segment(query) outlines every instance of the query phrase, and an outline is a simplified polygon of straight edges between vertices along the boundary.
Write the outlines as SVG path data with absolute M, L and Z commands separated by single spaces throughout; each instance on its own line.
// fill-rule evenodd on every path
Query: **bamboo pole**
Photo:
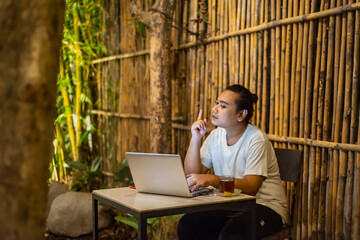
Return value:
M 240 84 L 244 86 L 245 78 L 245 68 L 244 70 L 245 62 L 245 37 L 246 36 L 242 35 L 240 37 L 240 69 L 239 80 Z M 242 3 L 241 12 L 241 21 L 240 28 L 241 30 L 245 29 L 246 9 L 246 5 L 247 1 L 246 0 L 242 0 L 241 5 Z
M 213 87 L 212 96 L 212 103 L 213 105 L 216 99 L 217 99 L 218 93 L 218 80 L 219 76 L 218 72 L 219 66 L 218 68 L 219 62 L 219 55 L 218 50 L 219 46 L 219 42 L 217 42 L 214 44 L 213 51 L 213 74 L 212 83 Z M 216 2 L 217 1 L 213 0 L 212 4 L 213 14 L 213 18 L 212 20 L 213 24 L 212 28 L 213 26 L 212 36 L 215 36 L 220 33 L 218 31 L 219 29 L 215 28 L 220 25 L 216 23 L 220 22 L 219 21 L 219 14 L 216 14 Z
M 191 111 L 187 114 L 189 114 L 189 121 L 190 123 L 194 122 L 195 118 L 195 117 L 198 113 L 199 112 L 196 113 L 197 109 L 198 109 L 196 105 L 197 99 L 197 88 L 196 77 L 197 71 L 196 73 L 197 59 L 197 52 L 195 48 L 191 48 L 189 51 L 189 59 L 188 63 L 190 66 L 190 70 L 189 74 L 191 90 L 190 93 L 190 107 Z M 190 4 L 189 21 L 189 27 L 190 31 L 195 32 L 197 32 L 197 1 L 195 0 L 191 0 L 189 4 Z M 189 38 L 190 43 L 191 42 L 196 42 L 196 38 L 193 34 Z
M 275 80 L 273 88 L 274 88 L 274 100 L 275 98 L 274 105 L 274 114 L 275 118 L 274 127 L 274 131 L 272 131 L 276 134 L 279 134 L 280 108 L 280 79 L 281 61 L 280 57 L 281 51 L 281 42 L 280 35 L 281 37 L 280 27 L 276 27 L 275 30 L 275 39 L 271 39 L 275 41 L 274 47 L 275 45 L 275 57 L 274 68 L 275 66 L 274 80 Z M 280 20 L 281 16 L 281 7 L 280 0 L 276 0 L 274 12 L 276 20 Z M 278 147 L 278 143 L 274 143 L 274 147 Z
M 300 97 L 299 120 L 299 137 L 303 137 L 305 134 L 309 135 L 309 122 L 307 128 L 305 131 L 305 105 L 309 104 L 306 100 L 306 82 L 312 79 L 306 79 L 306 75 L 308 52 L 308 47 L 309 23 L 305 22 L 303 26 L 303 37 L 302 58 L 300 78 Z M 310 156 L 309 149 L 306 145 L 304 148 L 304 154 L 305 168 L 303 179 L 305 187 L 305 183 L 308 184 L 310 175 L 313 174 L 309 170 L 311 164 L 310 161 Z M 308 198 L 310 194 L 307 188 L 303 193 L 303 198 L 308 201 L 307 207 L 307 212 L 313 212 L 312 198 Z M 307 229 L 308 238 L 312 237 L 311 236 L 312 228 L 312 219 L 311 215 L 307 213 L 308 222 Z M 305 4 L 305 13 L 307 13 L 309 8 L 309 0 Z M 311 160 L 314 160 L 314 156 L 311 156 Z M 301 145 L 299 148 L 301 149 Z M 311 83 L 310 86 L 311 89 Z
M 283 116 L 284 114 L 283 128 L 282 132 L 284 136 L 289 136 L 289 124 L 290 102 L 290 81 L 291 61 L 290 63 L 291 55 L 291 42 L 293 31 L 292 32 L 292 27 L 289 23 L 286 28 L 286 41 L 285 52 L 284 73 L 284 111 Z M 287 14 L 288 12 L 288 17 L 292 17 L 293 7 L 293 1 L 289 0 L 288 9 Z M 285 145 L 282 146 L 285 147 Z
M 263 59 L 262 80 L 262 104 L 261 102 L 262 108 L 262 113 L 261 111 L 262 118 L 261 127 L 266 133 L 267 125 L 267 114 L 268 110 L 267 106 L 268 96 L 268 44 L 269 46 L 268 39 L 268 31 L 264 31 L 264 41 L 263 45 L 264 45 Z M 269 3 L 268 5 L 268 0 L 264 0 L 264 22 L 267 22 L 269 18 L 268 17 L 268 9 Z
M 228 59 L 228 52 L 230 40 L 229 39 L 225 39 L 223 42 L 223 58 L 222 71 L 223 79 L 222 86 L 223 86 L 222 90 L 226 90 L 224 89 L 229 85 L 228 72 L 228 64 L 229 66 Z M 229 26 L 228 11 L 229 13 L 228 5 L 228 1 L 230 0 L 224 0 L 223 7 L 223 12 L 224 10 L 223 17 L 223 34 L 229 32 Z
M 204 68 L 204 77 L 202 81 L 204 81 L 204 105 L 203 109 L 204 111 L 204 117 L 208 120 L 211 113 L 211 85 L 210 87 L 212 74 L 211 71 L 212 62 L 211 55 L 210 56 L 211 52 L 212 45 L 210 44 L 211 45 L 204 46 L 205 52 L 204 50 L 203 60 L 205 65 Z M 203 1 L 204 7 L 203 5 L 203 10 L 201 10 L 201 15 L 204 20 L 203 27 L 203 31 L 207 30 L 209 32 L 204 32 L 203 36 L 206 36 L 210 32 L 209 30 L 211 25 L 210 21 L 211 17 L 211 2 L 209 2 L 208 7 Z M 208 18 L 207 22 L 205 22 L 206 17 L 207 18 Z
M 78 153 L 76 149 L 76 142 L 75 133 L 72 116 L 72 112 L 70 104 L 70 102 L 66 88 L 65 79 L 66 79 L 65 74 L 63 59 L 63 54 L 61 50 L 61 53 L 59 65 L 59 70 L 60 76 L 61 82 L 60 80 L 59 86 L 63 100 L 63 105 L 65 110 L 66 121 L 68 129 L 69 137 L 71 145 L 71 150 L 73 157 L 74 161 L 78 161 Z
M 209 65 L 209 70 L 211 73 L 211 75 L 209 75 L 210 86 L 209 87 L 209 97 L 210 101 L 209 108 L 209 113 L 211 113 L 211 107 L 214 102 L 216 97 L 215 92 L 215 75 L 216 67 L 215 62 L 216 60 L 215 55 L 215 51 L 216 43 L 211 43 L 210 46 L 208 44 L 209 52 L 209 61 L 210 67 Z M 210 27 L 208 27 L 208 35 L 213 36 L 215 35 L 216 29 L 216 5 L 215 5 L 213 0 L 210 0 L 208 4 L 210 9 L 209 10 L 209 19 Z
M 322 41 L 322 19 L 320 19 L 318 27 L 317 42 L 317 46 L 315 66 L 315 72 L 313 94 L 312 111 L 312 115 L 311 138 L 315 140 L 317 136 L 316 127 L 316 123 L 318 118 L 322 119 L 317 115 L 321 116 L 322 112 L 323 103 L 321 98 L 322 94 L 322 88 L 323 84 L 320 79 L 320 83 L 319 85 L 320 67 L 320 61 Z M 309 209 L 312 210 L 312 214 L 309 214 L 309 221 L 312 216 L 311 222 L 310 220 L 308 225 L 312 224 L 311 228 L 313 233 L 312 236 L 316 240 L 318 235 L 314 234 L 316 228 L 317 216 L 318 212 L 316 207 L 318 202 L 318 184 L 316 183 L 318 170 L 315 166 L 319 167 L 319 159 L 316 154 L 316 148 L 312 147 L 311 150 L 311 164 L 310 170 L 311 174 L 310 187 L 310 204 Z M 309 98 L 310 94 L 312 82 L 308 80 L 312 78 L 312 73 L 313 69 L 312 67 L 313 61 L 312 63 L 313 40 L 314 22 L 311 20 L 309 28 L 309 50 L 307 66 L 307 80 L 306 101 L 307 99 L 306 109 L 311 109 Z M 304 137 L 310 137 L 309 129 L 310 131 L 310 117 L 308 113 L 310 111 L 305 111 L 305 130 Z M 324 1 L 322 0 L 320 5 L 320 9 L 323 9 Z M 312 8 L 317 4 L 313 1 Z M 320 95 L 319 102 L 318 99 L 318 95 Z
M 303 24 L 299 22 L 298 27 L 298 39 L 297 52 L 296 67 L 295 80 L 294 101 L 293 122 L 294 120 L 293 129 L 293 136 L 299 136 L 299 114 L 300 108 L 299 110 L 300 102 L 299 104 L 300 99 L 301 75 L 302 52 L 303 42 Z M 308 172 L 309 168 L 308 163 L 308 158 L 304 155 L 303 174 L 302 178 L 303 182 L 302 195 L 302 220 L 301 235 L 304 239 L 307 235 L 308 223 L 307 219 L 308 205 L 308 188 L 306 187 L 308 184 L 308 178 L 309 174 Z M 300 1 L 299 15 L 304 14 L 304 1 Z
M 257 64 L 258 58 L 257 60 L 258 46 L 258 34 L 260 33 L 254 33 L 250 36 L 252 37 L 252 41 L 251 48 L 252 54 L 251 69 L 252 67 L 251 74 L 251 78 L 250 82 L 251 82 L 250 88 L 252 93 L 257 93 Z M 259 15 L 258 17 L 259 5 L 259 0 L 253 0 L 252 3 L 251 9 L 252 15 L 252 26 L 256 26 L 258 23 Z M 258 114 L 254 110 L 253 123 L 256 124 L 256 115 Z M 256 109 L 256 108 L 257 107 L 253 108 Z
M 346 38 L 342 38 L 346 45 L 345 62 L 342 64 L 347 64 L 342 68 L 345 68 L 345 83 L 344 104 L 342 124 L 342 143 L 349 143 L 350 122 L 351 100 L 351 85 L 353 65 L 352 60 L 353 62 L 353 13 L 348 11 L 347 15 L 347 19 L 345 16 L 343 19 L 346 25 L 342 25 L 344 30 L 346 26 Z M 348 151 L 341 151 L 340 159 L 339 172 L 338 192 L 337 196 L 336 207 L 337 207 L 336 214 L 336 225 L 335 234 L 338 240 L 339 239 L 343 238 L 344 232 L 343 224 L 344 212 L 343 205 L 344 207 L 344 202 L 346 182 L 348 162 Z M 350 194 L 350 198 L 352 194 L 352 190 L 350 190 Z M 349 236 L 345 235 L 345 238 L 349 238 Z M 349 0 L 349 3 L 352 3 L 352 0 Z
M 325 215 L 326 193 L 326 188 L 328 168 L 328 156 L 323 149 L 317 148 L 316 151 L 316 168 L 315 184 L 320 185 L 319 196 L 315 198 L 314 202 L 317 204 L 318 212 L 318 219 L 313 220 L 313 225 L 314 229 L 317 225 L 318 235 L 320 239 L 325 239 Z M 318 116 L 317 118 L 319 123 L 317 127 L 317 139 L 320 140 L 322 139 L 323 133 L 322 129 L 324 120 L 323 121 L 324 109 L 325 90 L 326 62 L 326 57 L 328 49 L 327 46 L 327 35 L 328 23 L 327 19 L 323 19 L 322 24 L 322 39 L 321 54 L 320 77 L 320 83 L 321 89 L 319 89 L 319 103 L 321 103 L 321 107 L 318 112 Z M 325 1 L 323 9 L 328 9 L 328 1 Z
M 355 24 L 354 49 L 354 67 L 353 84 L 353 88 L 359 88 L 359 78 L 360 80 L 359 67 L 360 63 L 359 61 L 360 49 L 359 45 L 360 41 L 360 24 Z M 359 201 L 360 197 L 360 152 L 356 152 L 355 173 L 355 185 L 354 202 Z M 355 204 L 354 215 L 354 223 L 353 227 L 354 231 L 353 235 L 353 239 L 360 239 L 360 208 L 359 204 Z M 356 11 L 355 19 L 355 23 L 359 23 L 360 21 L 360 11 Z M 360 144 L 360 129 L 358 126 L 357 140 L 357 144 Z M 360 122 L 360 116 L 359 114 L 358 125 Z
M 334 72 L 334 53 L 335 49 L 334 47 L 335 17 L 330 15 L 329 25 L 328 38 L 328 48 L 329 50 L 327 56 L 326 76 L 325 93 L 325 106 L 324 115 L 323 138 L 325 141 L 329 141 L 331 139 L 331 135 L 330 128 L 331 130 L 330 113 L 332 108 L 331 103 L 331 96 L 333 89 L 333 84 L 334 80 L 333 76 Z M 331 239 L 331 234 L 332 229 L 331 225 L 332 221 L 332 207 L 333 175 L 333 163 L 331 163 L 329 168 L 328 201 L 326 209 L 327 214 L 326 217 L 325 235 L 326 239 Z M 336 5 L 336 0 L 331 0 L 330 8 L 334 8 Z
M 284 125 L 288 125 L 288 118 L 289 114 L 287 110 L 288 109 L 289 99 L 289 72 L 288 73 L 290 62 L 289 63 L 290 52 L 291 30 L 291 25 L 287 26 L 281 26 L 281 54 L 280 87 L 280 118 L 279 131 L 280 135 L 284 135 L 287 136 L 287 127 Z M 288 212 L 290 212 L 293 200 L 292 197 L 294 189 L 294 185 L 291 183 L 287 183 L 286 188 L 286 193 L 288 205 Z M 289 1 L 289 11 L 288 8 L 288 2 L 285 0 L 283 3 L 282 17 L 283 19 L 292 15 L 292 0 Z M 282 143 L 281 146 L 282 148 L 286 148 L 286 143 Z
M 285 64 L 286 44 L 286 26 L 281 26 L 281 49 L 280 76 L 280 99 L 279 120 L 279 134 L 281 135 L 283 134 L 284 118 L 284 111 L 285 107 L 284 104 L 285 100 L 284 93 L 284 80 Z M 283 19 L 287 17 L 287 7 L 288 3 L 287 0 L 283 0 L 281 19 L 282 17 Z M 280 6 L 278 8 L 279 12 L 280 10 Z M 280 5 L 280 1 L 279 4 Z
M 354 49 L 352 83 L 351 106 L 351 111 L 350 134 L 349 143 L 354 144 L 356 143 L 356 130 L 359 124 L 357 120 L 359 105 L 358 98 L 359 100 L 359 57 L 360 55 L 359 50 L 360 40 L 359 33 L 360 35 L 359 16 L 356 11 L 355 20 Z M 348 169 L 348 174 L 346 183 L 348 191 L 346 195 L 346 199 L 345 208 L 346 209 L 345 216 L 345 236 L 348 238 L 352 238 L 352 227 L 356 228 L 355 221 L 353 221 L 352 215 L 354 208 L 356 211 L 356 205 L 353 209 L 353 199 L 354 199 L 355 203 L 360 198 L 353 198 L 356 193 L 354 195 L 353 188 L 355 184 L 354 182 L 355 152 L 349 152 Z M 353 16 L 351 16 L 349 21 L 349 13 L 348 15 L 348 28 L 350 27 Z
M 228 79 L 229 85 L 233 85 L 235 81 L 235 70 L 234 72 L 235 66 L 234 67 L 235 61 L 234 57 L 235 53 L 235 37 L 232 37 L 228 39 L 228 59 L 229 71 L 229 75 Z M 232 32 L 235 31 L 236 21 L 235 19 L 236 15 L 236 13 L 234 17 L 234 11 L 236 11 L 235 0 L 228 0 L 228 2 L 226 6 L 228 9 L 228 32 Z
M 240 82 L 240 74 L 239 76 L 240 70 L 240 52 L 239 54 L 240 48 L 240 37 L 236 36 L 235 38 L 234 57 L 234 63 L 235 67 L 234 71 L 235 73 L 234 80 L 234 84 L 239 84 Z M 237 0 L 236 7 L 236 17 L 235 15 L 236 22 L 235 31 L 237 31 L 240 29 L 241 19 L 241 10 L 242 0 Z
M 76 53 L 76 57 L 75 64 L 76 68 L 75 85 L 76 86 L 75 93 L 75 98 L 74 102 L 76 123 L 75 126 L 75 137 L 77 156 L 78 160 L 81 161 L 80 153 L 81 147 L 81 140 L 80 142 L 81 136 L 81 104 L 82 82 L 82 70 L 81 63 L 82 55 L 80 47 L 78 43 L 80 42 L 80 28 L 79 30 L 80 22 L 79 17 L 76 9 L 74 8 L 73 12 L 74 18 L 74 29 Z
M 221 95 L 220 94 L 223 90 L 223 45 L 223 41 L 219 41 L 217 50 L 218 54 L 218 76 L 217 83 L 218 89 L 217 96 Z M 225 0 L 219 0 L 217 4 L 218 4 L 218 9 L 217 7 L 218 12 L 218 16 L 217 21 L 219 27 L 220 25 L 219 33 L 220 35 L 224 34 L 224 5 L 223 1 Z
M 195 99 L 194 106 L 194 111 L 192 115 L 193 115 L 193 121 L 195 121 L 199 112 L 199 108 L 203 110 L 202 105 L 203 107 L 201 97 L 202 92 L 200 92 L 201 87 L 200 86 L 200 74 L 202 62 L 201 61 L 201 55 L 203 55 L 202 48 L 200 45 L 195 51 L 196 65 L 194 71 L 195 69 L 194 88 L 194 101 Z
M 344 99 L 343 98 L 344 84 L 345 58 L 346 36 L 346 13 L 341 18 L 341 37 L 340 56 L 339 61 L 338 80 L 336 104 L 335 128 L 334 133 L 334 141 L 339 142 L 340 140 L 340 131 L 341 117 L 343 114 L 343 103 Z M 334 179 L 333 185 L 332 214 L 333 217 L 332 222 L 332 226 L 334 230 L 333 233 L 333 238 L 335 238 L 337 230 L 338 229 L 337 224 L 338 220 L 337 219 L 340 213 L 337 213 L 337 207 L 339 206 L 337 202 L 338 189 L 339 165 L 339 151 L 335 150 L 334 152 L 333 181 Z
M 257 93 L 256 93 L 260 98 L 264 97 L 262 96 L 261 95 L 263 91 L 262 78 L 263 55 L 263 42 L 264 32 L 259 33 L 258 42 L 258 55 L 257 60 L 258 58 L 257 75 Z M 262 105 L 260 101 L 258 101 L 256 105 L 256 113 L 257 111 L 256 118 L 256 125 L 260 128 L 262 124 L 261 125 L 262 120 L 261 119 L 265 117 L 261 113 L 262 109 Z M 261 25 L 264 21 L 264 0 L 261 0 L 261 3 L 259 7 L 260 9 L 260 23 Z
M 259 48 L 258 37 L 260 33 L 254 33 L 251 35 L 252 39 L 252 49 L 251 47 L 252 54 L 252 58 L 251 83 L 250 88 L 251 86 L 251 92 L 258 95 L 258 88 L 257 90 L 258 84 L 258 80 L 257 76 L 258 72 L 257 66 L 258 68 L 258 54 Z M 256 26 L 258 24 L 259 20 L 259 1 L 261 0 L 254 0 L 252 8 L 254 12 L 252 15 L 252 26 Z M 257 121 L 256 121 L 258 113 L 256 110 L 258 104 L 256 103 L 254 107 L 254 114 L 252 120 L 252 124 L 257 125 Z
M 293 119 L 294 114 L 294 109 L 295 99 L 294 101 L 295 93 L 295 89 L 296 69 L 297 54 L 298 36 L 298 26 L 297 24 L 293 24 L 292 52 L 291 69 L 291 81 L 290 86 L 291 86 L 290 107 L 290 115 Z M 289 129 L 290 136 L 295 136 L 294 131 L 294 122 L 291 118 L 290 125 L 290 131 Z M 298 6 L 299 2 L 298 1 L 294 1 L 294 16 L 297 16 L 299 12 Z
M 353 151 L 359 152 L 360 150 L 360 145 L 356 144 L 341 143 L 337 142 L 332 142 L 320 140 L 307 139 L 303 138 L 295 137 L 290 137 L 282 136 L 271 134 L 267 134 L 268 137 L 270 141 L 286 142 L 287 143 L 299 145 L 304 145 L 312 147 L 317 147 L 330 149 L 334 150 Z
M 271 29 L 270 32 L 270 38 L 271 36 L 270 45 L 270 102 L 269 129 L 269 133 L 274 135 L 275 131 L 275 121 L 275 72 L 276 68 L 275 63 L 275 50 L 276 52 L 275 46 L 276 42 L 275 35 L 275 29 Z M 276 6 L 275 1 L 276 0 L 270 0 L 270 7 L 271 5 L 270 13 L 271 11 L 270 17 L 270 21 L 274 21 L 276 17 L 275 6 Z
M 247 88 L 249 88 L 250 73 L 250 35 L 249 33 L 245 35 L 245 64 L 244 71 L 245 69 L 244 78 L 244 86 Z M 250 2 L 252 1 L 247 1 L 246 12 L 246 28 L 250 28 L 251 26 L 251 4 L 250 6 L 248 5 L 252 3 Z

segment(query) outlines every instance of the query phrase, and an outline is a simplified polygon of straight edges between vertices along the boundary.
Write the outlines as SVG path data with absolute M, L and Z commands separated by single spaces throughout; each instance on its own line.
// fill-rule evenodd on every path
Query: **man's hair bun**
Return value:
M 252 94 L 251 96 L 252 98 L 252 102 L 255 103 L 258 101 L 258 96 L 256 94 Z

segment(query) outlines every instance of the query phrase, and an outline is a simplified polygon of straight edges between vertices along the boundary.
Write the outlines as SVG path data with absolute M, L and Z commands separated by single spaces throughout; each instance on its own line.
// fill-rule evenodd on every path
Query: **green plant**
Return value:
M 184 214 L 181 214 L 177 215 L 173 215 L 165 217 L 160 217 L 148 218 L 147 221 L 148 230 L 149 230 L 151 234 L 151 238 L 154 240 L 161 240 L 168 239 L 168 235 L 174 234 L 174 231 L 176 231 L 176 227 L 177 223 L 179 220 L 183 215 Z M 128 216 L 117 216 L 116 215 L 115 220 L 119 221 L 137 230 L 138 232 L 138 223 L 137 219 L 133 216 L 129 214 L 126 215 Z
M 91 91 L 89 84 L 96 81 L 96 68 L 92 65 L 92 60 L 97 59 L 101 53 L 105 53 L 104 47 L 97 42 L 97 35 L 99 31 L 99 21 L 100 7 L 99 0 L 66 0 L 66 7 L 64 28 L 61 52 L 60 57 L 60 68 L 57 85 L 58 89 L 57 102 L 58 116 L 55 122 L 56 127 L 54 145 L 54 156 L 50 165 L 51 180 L 59 181 L 68 184 L 72 184 L 71 189 L 85 191 L 90 189 L 94 182 L 98 182 L 100 173 L 99 166 L 100 160 L 96 147 L 94 136 L 95 130 L 93 122 L 94 120 L 90 112 L 93 105 L 92 99 L 94 99 L 96 93 Z
M 67 165 L 73 172 L 73 183 L 71 187 L 71 190 L 78 191 L 83 191 L 88 192 L 92 190 L 92 185 L 94 185 L 94 182 L 99 182 L 101 178 L 102 174 L 99 168 L 100 164 L 100 157 L 96 157 L 93 161 L 89 169 L 89 167 L 88 167 L 84 164 L 78 161 L 71 161 L 67 163 Z
M 120 163 L 118 163 L 114 176 L 115 181 L 117 181 L 122 183 L 127 186 L 129 185 L 133 185 L 134 184 L 129 167 L 129 166 L 127 161 L 125 157 Z

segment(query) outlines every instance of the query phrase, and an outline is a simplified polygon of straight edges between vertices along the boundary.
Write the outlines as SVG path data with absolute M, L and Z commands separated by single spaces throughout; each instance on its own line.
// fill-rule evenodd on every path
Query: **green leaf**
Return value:
M 63 113 L 59 115 L 55 121 L 55 122 L 60 123 L 64 118 L 65 120 L 66 115 L 65 117 L 65 113 L 64 115 Z
M 99 169 L 95 171 L 86 171 L 86 173 L 90 176 L 98 177 L 101 178 L 102 174 L 100 170 Z
M 77 169 L 81 171 L 85 171 L 86 169 L 85 165 L 82 163 L 78 161 L 72 161 L 68 162 L 68 164 L 70 167 L 71 168 Z
M 136 218 L 132 216 L 125 217 L 123 216 L 116 216 L 115 219 L 116 220 L 121 222 L 129 226 L 134 228 L 134 229 L 138 230 L 138 222 Z
M 115 181 L 123 182 L 127 184 L 133 184 L 133 181 L 131 173 L 129 168 L 128 163 L 126 159 L 123 159 L 117 166 L 117 168 L 114 174 L 114 177 Z
M 160 217 L 154 217 L 152 218 L 148 218 L 147 220 L 147 224 L 151 226 L 155 225 L 156 224 L 160 221 Z
M 93 171 L 99 170 L 98 169 L 100 165 L 100 161 L 101 163 L 100 159 L 101 160 L 99 156 L 97 156 L 92 163 L 91 168 L 90 170 Z

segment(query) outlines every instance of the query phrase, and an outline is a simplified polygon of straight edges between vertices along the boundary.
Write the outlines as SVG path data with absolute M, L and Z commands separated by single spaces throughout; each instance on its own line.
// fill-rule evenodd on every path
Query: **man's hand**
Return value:
M 207 120 L 206 119 L 202 119 L 202 109 L 200 109 L 199 114 L 197 120 L 197 121 L 192 124 L 191 129 L 192 136 L 198 139 L 199 139 L 205 135 L 206 131 L 207 124 Z
M 220 179 L 218 178 L 220 177 L 210 174 L 190 174 L 188 175 L 187 176 L 187 181 L 188 185 L 191 189 L 191 191 L 194 191 L 201 187 L 206 187 L 210 185 L 215 186 L 213 187 L 218 187 Z

